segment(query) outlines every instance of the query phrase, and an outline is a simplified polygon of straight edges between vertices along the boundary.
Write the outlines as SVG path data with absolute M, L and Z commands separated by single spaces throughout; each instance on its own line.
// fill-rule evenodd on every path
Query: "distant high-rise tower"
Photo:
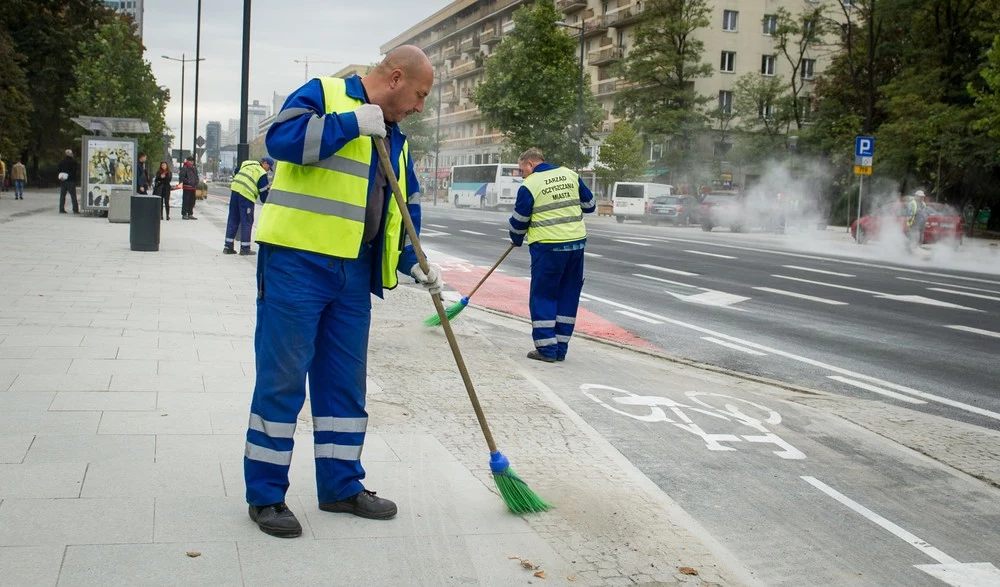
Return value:
M 269 110 L 268 106 L 264 104 L 260 104 L 258 100 L 254 100 L 253 103 L 248 105 L 248 140 L 251 141 L 260 134 L 259 127 L 261 122 L 269 116 Z
M 219 162 L 219 151 L 221 146 L 222 134 L 222 127 L 221 122 L 215 121 L 209 121 L 206 127 L 206 156 L 216 162 Z
M 117 11 L 131 16 L 137 26 L 137 34 L 141 39 L 143 35 L 143 24 L 144 0 L 100 0 L 108 7 Z

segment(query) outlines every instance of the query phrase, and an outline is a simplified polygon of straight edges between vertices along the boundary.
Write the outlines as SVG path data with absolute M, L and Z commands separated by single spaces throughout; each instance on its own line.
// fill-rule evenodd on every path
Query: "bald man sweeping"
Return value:
M 257 271 L 256 379 L 245 448 L 244 469 L 250 518 L 268 535 L 290 538 L 301 535 L 301 526 L 285 502 L 297 418 L 305 399 L 308 376 L 312 415 L 319 509 L 385 520 L 396 515 L 397 505 L 362 486 L 365 473 L 360 461 L 366 430 L 366 369 L 372 293 L 380 297 L 398 284 L 397 271 L 408 274 L 432 292 L 441 290 L 438 268 L 421 272 L 410 244 L 404 247 L 402 214 L 392 196 L 384 172 L 393 173 L 408 198 L 407 208 L 419 232 L 420 222 L 419 188 L 407 142 L 397 124 L 410 114 L 422 111 L 433 81 L 433 70 L 425 54 L 415 46 L 402 46 L 388 53 L 382 62 L 365 77 L 312 79 L 289 97 L 266 135 L 267 152 L 279 162 L 256 235 L 259 248 Z M 374 141 L 383 140 L 389 153 L 393 169 L 380 171 Z

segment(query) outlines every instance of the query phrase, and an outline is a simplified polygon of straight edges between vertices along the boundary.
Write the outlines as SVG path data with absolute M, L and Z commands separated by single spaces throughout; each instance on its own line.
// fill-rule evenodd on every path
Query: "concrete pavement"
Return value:
M 614 448 L 533 378 L 523 359 L 505 356 L 478 328 L 474 310 L 456 325 L 463 350 L 499 445 L 525 480 L 558 508 L 546 514 L 520 517 L 509 514 L 491 486 L 487 451 L 442 335 L 419 324 L 432 308 L 423 291 L 404 286 L 374 304 L 369 393 L 370 428 L 365 453 L 369 487 L 400 503 L 400 516 L 382 523 L 323 513 L 316 508 L 308 406 L 300 416 L 289 503 L 306 527 L 302 539 L 282 540 L 262 535 L 247 517 L 242 482 L 243 437 L 253 383 L 254 259 L 222 256 L 224 206 L 198 203 L 198 221 L 163 222 L 159 253 L 130 252 L 127 226 L 92 217 L 56 214 L 56 192 L 30 190 L 23 201 L 0 200 L 0 492 L 0 574 L 7 585 L 268 585 L 293 583 L 399 585 L 515 584 L 617 585 L 638 584 L 738 585 L 756 582 L 752 574 Z

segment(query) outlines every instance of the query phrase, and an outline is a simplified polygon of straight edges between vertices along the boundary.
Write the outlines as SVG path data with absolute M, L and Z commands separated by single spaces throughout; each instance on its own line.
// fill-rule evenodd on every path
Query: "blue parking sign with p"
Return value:
M 858 136 L 856 139 L 856 148 L 855 157 L 873 157 L 874 149 L 874 137 Z

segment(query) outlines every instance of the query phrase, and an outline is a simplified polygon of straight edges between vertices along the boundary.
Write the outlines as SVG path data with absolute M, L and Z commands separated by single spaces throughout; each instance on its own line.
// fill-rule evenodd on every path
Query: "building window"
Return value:
M 726 115 L 732 115 L 733 97 L 733 92 L 724 90 L 719 92 L 718 99 L 718 107 L 721 112 Z
M 772 55 L 763 55 L 762 58 L 761 74 L 767 76 L 771 76 L 775 75 L 775 57 Z
M 620 47 L 624 48 L 625 32 L 620 30 L 617 34 L 617 43 Z
M 735 66 L 736 52 L 722 51 L 721 58 L 720 71 L 729 73 L 733 73 L 735 70 Z
M 723 15 L 723 25 L 722 27 L 723 31 L 732 32 L 737 32 L 738 11 L 728 10 L 724 10 Z
M 811 118 L 812 110 L 813 100 L 812 96 L 806 95 L 800 99 L 801 119 L 804 122 L 809 122 Z
M 801 63 L 801 80 L 814 80 L 815 61 L 814 59 L 803 59 Z
M 760 118 L 769 119 L 773 116 L 773 107 L 771 103 L 767 102 L 768 103 L 762 103 L 759 105 L 758 112 Z
M 770 36 L 775 34 L 777 26 L 777 15 L 765 15 L 762 20 L 763 30 L 763 34 L 766 36 Z

